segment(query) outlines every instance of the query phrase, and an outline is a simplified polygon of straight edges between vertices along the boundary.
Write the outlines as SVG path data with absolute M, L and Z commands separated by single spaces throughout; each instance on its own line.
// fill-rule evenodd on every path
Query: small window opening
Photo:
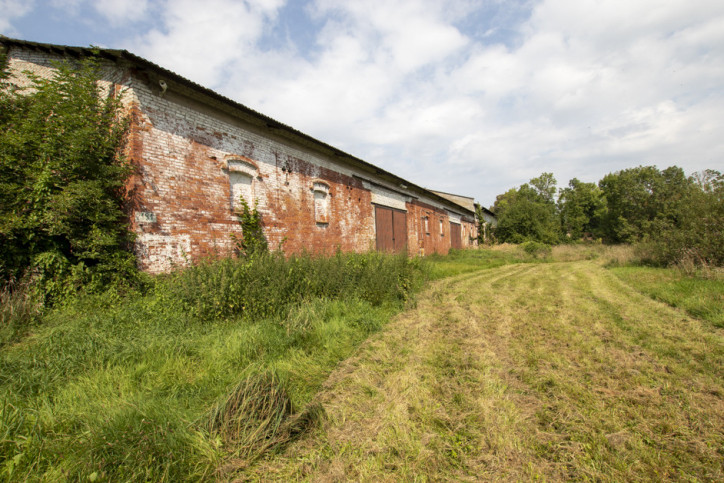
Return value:
M 230 159 L 226 161 L 229 178 L 230 188 L 230 207 L 232 211 L 238 211 L 242 209 L 241 198 L 252 208 L 256 200 L 254 198 L 254 179 L 257 175 L 258 169 L 254 164 L 248 161 L 240 159 Z
M 234 212 L 242 209 L 241 197 L 251 208 L 254 204 L 253 189 L 253 179 L 249 174 L 238 172 L 230 172 L 229 174 L 231 201 L 231 208 Z
M 313 184 L 314 204 L 314 212 L 315 222 L 320 225 L 326 225 L 329 223 L 330 211 L 330 203 L 329 186 L 321 182 L 316 182 Z

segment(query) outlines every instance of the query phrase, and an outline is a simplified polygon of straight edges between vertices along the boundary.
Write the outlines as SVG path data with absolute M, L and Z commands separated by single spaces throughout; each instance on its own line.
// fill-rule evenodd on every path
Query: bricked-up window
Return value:
M 423 222 L 424 232 L 429 235 L 429 218 L 428 216 L 424 216 L 423 218 Z
M 329 187 L 327 184 L 320 182 L 314 182 L 312 190 L 314 195 L 314 214 L 316 223 L 325 225 L 329 223 L 330 202 Z
M 252 164 L 243 160 L 228 160 L 228 166 L 230 189 L 230 206 L 233 211 L 240 210 L 242 207 L 240 199 L 243 198 L 250 207 L 253 207 L 255 202 L 254 191 L 254 180 L 257 174 L 257 168 Z
M 440 232 L 440 236 L 444 236 L 444 229 L 443 220 L 441 219 L 439 220 Z
M 231 172 L 229 176 L 231 187 L 231 195 L 232 201 L 231 206 L 234 211 L 242 209 L 240 198 L 243 198 L 251 208 L 254 204 L 252 187 L 253 181 L 252 177 L 245 173 Z

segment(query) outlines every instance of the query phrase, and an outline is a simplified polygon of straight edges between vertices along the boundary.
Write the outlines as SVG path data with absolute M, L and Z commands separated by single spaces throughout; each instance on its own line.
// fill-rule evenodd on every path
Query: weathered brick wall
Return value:
M 170 261 L 181 262 L 179 257 L 182 252 L 192 261 L 208 255 L 225 254 L 234 248 L 229 233 L 241 233 L 232 207 L 231 191 L 227 163 L 231 160 L 243 160 L 256 167 L 251 184 L 252 196 L 262 216 L 265 234 L 272 250 L 282 245 L 286 252 L 332 252 L 338 248 L 344 251 L 367 251 L 374 242 L 374 220 L 369 191 L 349 172 L 333 167 L 320 156 L 258 133 L 238 120 L 169 93 L 161 97 L 142 84 L 133 84 L 138 100 L 132 137 L 132 159 L 141 168 L 133 187 L 136 211 L 154 213 L 155 221 L 151 223 L 136 223 L 134 227 L 139 234 L 138 248 L 144 268 L 152 272 L 168 269 Z M 326 223 L 318 223 L 315 217 L 314 183 L 320 181 L 328 186 L 329 215 Z
M 162 92 L 157 82 L 142 73 L 110 65 L 104 71 L 104 86 L 124 89 L 124 100 L 132 119 L 126 152 L 138 170 L 129 182 L 129 213 L 133 229 L 137 234 L 136 249 L 140 266 L 149 272 L 159 272 L 206 257 L 229 254 L 235 248 L 230 233 L 242 234 L 234 212 L 230 180 L 237 165 L 244 171 L 252 199 L 262 215 L 265 234 L 272 250 L 282 245 L 285 252 L 331 253 L 336 250 L 364 252 L 376 246 L 373 202 L 387 204 L 407 211 L 408 247 L 410 254 L 446 253 L 450 247 L 450 219 L 444 206 L 435 200 L 409 196 L 379 188 L 385 182 L 366 173 L 361 179 L 353 168 L 307 146 L 297 145 L 267 129 L 194 98 L 194 93 L 168 82 L 168 89 Z M 11 68 L 17 71 L 27 69 L 45 77 L 51 74 L 48 54 L 32 50 L 12 51 Z M 475 224 L 461 220 L 467 235 Z M 322 217 L 314 212 L 325 203 L 327 208 Z M 430 229 L 425 233 L 423 219 L 427 215 Z M 364 179 L 372 179 L 378 188 L 373 188 Z M 464 247 L 468 244 L 467 236 L 463 236 Z M 318 200 L 315 208 L 315 187 Z

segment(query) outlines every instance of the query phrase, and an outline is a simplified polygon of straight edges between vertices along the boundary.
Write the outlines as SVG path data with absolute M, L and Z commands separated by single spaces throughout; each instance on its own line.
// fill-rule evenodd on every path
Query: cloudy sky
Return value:
M 573 177 L 593 182 L 610 172 L 639 165 L 680 166 L 688 173 L 708 168 L 724 171 L 724 1 L 720 0 L 297 0 L 0 0 L 0 33 L 14 38 L 67 45 L 95 45 L 129 50 L 325 142 L 423 186 L 474 197 L 485 206 L 493 204 L 495 196 L 544 172 L 553 172 L 562 187 Z

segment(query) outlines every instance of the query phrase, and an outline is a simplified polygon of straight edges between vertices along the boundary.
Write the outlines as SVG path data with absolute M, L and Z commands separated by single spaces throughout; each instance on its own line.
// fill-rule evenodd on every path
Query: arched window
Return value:
M 323 182 L 314 182 L 312 187 L 314 198 L 314 215 L 316 224 L 329 224 L 330 208 L 329 190 L 330 191 L 329 185 Z
M 233 212 L 242 209 L 241 199 L 242 197 L 251 208 L 255 204 L 254 190 L 254 182 L 257 175 L 258 169 L 255 165 L 247 161 L 239 159 L 230 159 L 227 163 L 230 187 L 230 207 Z

